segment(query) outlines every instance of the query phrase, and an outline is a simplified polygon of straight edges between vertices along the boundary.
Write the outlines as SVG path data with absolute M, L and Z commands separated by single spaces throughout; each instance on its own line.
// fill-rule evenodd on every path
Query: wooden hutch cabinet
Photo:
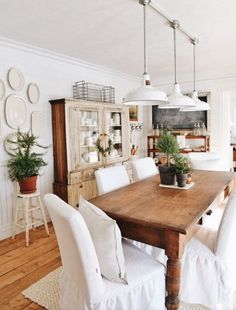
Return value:
M 71 99 L 50 100 L 52 115 L 53 149 L 54 159 L 54 175 L 53 192 L 74 207 L 78 205 L 80 195 L 87 199 L 90 199 L 97 196 L 97 191 L 96 182 L 94 174 L 95 170 L 105 166 L 117 164 L 121 164 L 129 158 L 129 144 L 128 107 L 118 104 L 111 104 Z M 109 156 L 105 158 L 98 153 L 96 147 L 96 142 L 101 134 L 107 134 L 112 141 L 113 146 L 113 150 Z

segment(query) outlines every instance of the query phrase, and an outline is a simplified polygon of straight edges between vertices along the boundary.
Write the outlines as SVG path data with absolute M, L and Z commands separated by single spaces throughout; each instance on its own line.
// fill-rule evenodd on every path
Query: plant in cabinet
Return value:
M 33 149 L 38 148 L 46 149 L 49 148 L 38 144 L 37 139 L 39 139 L 30 132 L 25 133 L 18 131 L 16 141 L 7 140 L 12 144 L 12 152 L 7 151 L 11 157 L 8 161 L 7 167 L 8 167 L 9 178 L 13 181 L 17 180 L 19 184 L 21 193 L 33 193 L 36 189 L 36 180 L 39 173 L 40 168 L 48 164 L 43 160 L 43 155 L 46 153 L 36 153 Z
M 172 158 L 179 152 L 179 147 L 177 142 L 174 136 L 169 132 L 164 132 L 163 136 L 162 136 L 156 144 L 156 146 L 160 152 L 164 153 L 166 157 L 167 161 L 166 165 L 160 165 L 159 168 L 161 183 L 167 185 L 174 185 L 175 183 L 175 172 L 174 167 L 171 163 Z

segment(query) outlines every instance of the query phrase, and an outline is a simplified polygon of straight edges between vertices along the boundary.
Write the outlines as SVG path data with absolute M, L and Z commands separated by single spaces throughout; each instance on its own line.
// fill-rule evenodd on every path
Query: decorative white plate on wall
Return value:
M 13 90 L 17 90 L 18 91 L 22 89 L 24 84 L 24 78 L 22 72 L 18 69 L 14 67 L 8 71 L 8 81 L 10 86 Z
M 44 126 L 45 120 L 44 122 L 44 117 L 43 113 L 36 111 L 31 113 L 31 130 L 33 134 L 37 137 L 43 136 L 42 135 L 44 131 Z
M 0 79 L 0 100 L 4 98 L 5 96 L 5 85 L 3 81 L 3 80 Z
M 40 91 L 38 85 L 34 83 L 30 83 L 28 86 L 27 92 L 29 101 L 34 104 L 35 103 L 37 103 L 40 97 Z
M 11 95 L 7 97 L 5 105 L 5 111 L 6 121 L 9 126 L 14 129 L 18 129 L 19 128 L 25 123 L 27 116 L 27 109 L 26 104 L 23 98 L 19 96 L 13 95 Z
M 17 140 L 17 132 L 13 132 L 15 133 L 12 133 L 6 136 L 5 140 L 4 141 L 4 146 L 7 153 L 14 155 L 16 152 L 16 147 L 14 143 L 10 142 L 11 141 L 16 142 Z

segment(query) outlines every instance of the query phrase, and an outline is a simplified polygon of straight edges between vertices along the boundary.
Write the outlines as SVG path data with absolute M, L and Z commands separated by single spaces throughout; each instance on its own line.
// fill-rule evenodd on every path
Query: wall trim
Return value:
M 4 226 L 0 227 L 0 241 L 8 238 L 12 237 L 12 224 L 11 224 Z M 20 228 L 17 228 L 16 233 L 16 235 L 21 233 L 24 232 L 24 229 Z M 46 217 L 47 223 L 51 222 L 51 220 L 48 214 L 46 214 Z M 41 226 L 44 224 L 39 224 L 34 227 L 38 228 L 36 227 Z M 29 231 L 29 235 L 31 233 L 32 229 L 30 229 Z
M 126 79 L 132 81 L 140 83 L 140 78 L 120 71 L 113 70 L 107 67 L 93 63 L 88 62 L 81 59 L 70 56 L 65 55 L 46 49 L 35 46 L 18 41 L 14 40 L 1 36 L 0 37 L 0 46 L 7 47 L 24 52 L 46 57 L 54 60 L 66 63 L 71 64 L 95 71 Z M 236 75 L 231 76 L 217 77 L 210 78 L 208 77 L 196 80 L 196 82 L 215 81 L 231 80 L 236 79 Z M 164 81 L 155 82 L 155 79 L 153 79 L 153 83 L 159 87 L 168 87 L 173 85 L 173 83 Z M 193 80 L 183 80 L 180 84 L 186 84 L 193 83 Z
M 2 226 L 0 228 L 0 240 L 2 240 L 8 238 L 12 235 L 12 225 L 8 224 L 10 225 Z M 18 234 L 18 231 L 17 232 Z
M 120 71 L 113 70 L 107 67 L 85 61 L 81 59 L 65 55 L 49 50 L 28 44 L 24 43 L 4 37 L 0 36 L 0 46 L 7 47 L 17 50 L 37 55 L 46 57 L 58 61 L 71 64 L 77 66 L 84 67 L 84 68 L 92 70 L 122 78 L 136 82 L 140 82 L 140 78 L 139 78 L 135 76 L 124 73 Z

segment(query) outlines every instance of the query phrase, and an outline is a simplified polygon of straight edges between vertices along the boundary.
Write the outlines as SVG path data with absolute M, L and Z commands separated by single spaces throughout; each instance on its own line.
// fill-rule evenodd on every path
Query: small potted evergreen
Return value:
M 191 169 L 188 158 L 180 154 L 178 154 L 174 156 L 174 169 L 176 174 L 176 178 L 178 186 L 179 187 L 185 187 L 188 174 L 189 173 L 191 172 Z
M 175 137 L 169 132 L 165 131 L 163 135 L 158 141 L 156 144 L 156 146 L 160 152 L 164 153 L 168 162 L 164 165 L 159 165 L 159 169 L 160 175 L 161 184 L 168 185 L 174 185 L 175 183 L 175 170 L 173 165 L 171 162 L 172 158 L 179 152 L 179 147 Z
M 12 157 L 8 160 L 8 164 L 7 164 L 9 176 L 12 181 L 18 181 L 20 188 L 20 192 L 25 194 L 27 193 L 31 193 L 36 191 L 36 184 L 37 176 L 41 167 L 48 165 L 42 158 L 45 153 L 37 153 L 32 149 L 36 148 L 40 148 L 47 149 L 48 147 L 43 146 L 37 143 L 37 138 L 30 132 L 23 133 L 18 130 L 17 137 L 15 141 L 8 140 L 8 142 L 12 144 L 11 151 L 7 153 Z

